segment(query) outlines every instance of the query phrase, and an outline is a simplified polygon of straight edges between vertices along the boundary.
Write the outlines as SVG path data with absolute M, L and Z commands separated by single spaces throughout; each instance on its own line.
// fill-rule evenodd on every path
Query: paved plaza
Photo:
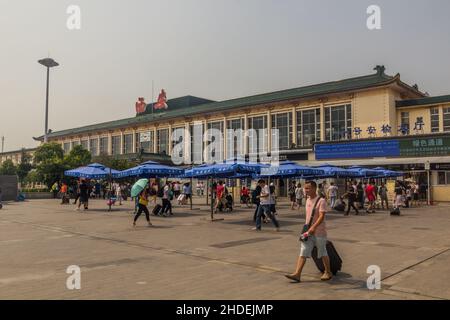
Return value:
M 175 207 L 174 216 L 166 218 L 151 216 L 154 227 L 147 227 L 144 216 L 139 219 L 137 228 L 132 228 L 132 202 L 128 201 L 122 206 L 117 206 L 109 213 L 103 200 L 91 201 L 90 210 L 77 212 L 73 205 L 63 206 L 56 200 L 32 200 L 20 203 L 8 202 L 0 212 L 0 299 L 265 299 L 269 300 L 286 299 L 302 300 L 311 299 L 450 299 L 449 267 L 450 263 L 450 206 L 439 206 L 404 209 L 401 217 L 390 217 L 386 210 L 367 215 L 345 217 L 338 213 L 327 214 L 328 233 L 343 259 L 343 270 L 330 282 L 321 282 L 319 273 L 312 261 L 307 262 L 301 284 L 289 282 L 283 275 L 294 270 L 299 248 L 298 233 L 304 220 L 304 211 L 291 211 L 286 203 L 280 203 L 278 216 L 282 231 L 276 232 L 271 224 L 264 225 L 261 232 L 251 231 L 253 210 L 237 205 L 234 214 L 216 214 L 222 221 L 211 222 L 205 200 L 196 198 L 193 211 L 186 207 Z M 371 265 L 379 265 L 382 273 L 382 288 L 378 290 L 367 290 L 367 267 Z M 81 267 L 81 290 L 66 289 L 67 269 L 71 264 Z

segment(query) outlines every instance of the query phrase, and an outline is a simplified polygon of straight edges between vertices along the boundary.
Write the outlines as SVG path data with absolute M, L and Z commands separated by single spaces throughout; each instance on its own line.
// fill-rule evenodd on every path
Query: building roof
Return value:
M 400 75 L 392 76 L 384 74 L 384 66 L 377 66 L 374 70 L 378 71 L 374 74 L 318 84 L 245 97 L 217 102 L 204 103 L 187 108 L 169 109 L 162 112 L 157 112 L 135 117 L 91 125 L 65 130 L 50 133 L 48 137 L 53 138 L 70 135 L 75 135 L 92 131 L 107 130 L 115 128 L 140 125 L 173 118 L 191 116 L 198 114 L 225 111 L 245 107 L 249 107 L 257 105 L 274 103 L 296 99 L 320 97 L 326 95 L 387 85 L 396 82 L 419 96 L 425 95 L 416 89 L 400 81 Z M 35 140 L 43 140 L 43 136 L 41 136 Z
M 450 95 L 443 95 L 441 96 L 431 97 L 427 97 L 415 99 L 405 100 L 396 101 L 396 107 L 407 107 L 424 105 L 428 105 L 444 103 L 450 103 Z
M 0 151 L 0 156 L 6 155 L 17 154 L 21 153 L 22 151 L 27 152 L 32 152 L 36 150 L 38 148 L 22 148 L 22 149 L 10 151 L 6 151 L 2 153 Z

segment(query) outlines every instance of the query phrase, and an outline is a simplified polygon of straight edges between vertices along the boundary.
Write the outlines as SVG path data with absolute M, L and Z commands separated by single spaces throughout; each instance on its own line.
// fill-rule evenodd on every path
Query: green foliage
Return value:
M 24 182 L 24 181 L 28 174 L 33 168 L 32 164 L 31 163 L 31 157 L 23 148 L 21 156 L 21 162 L 17 167 L 17 174 L 20 182 Z
M 110 156 L 102 154 L 94 158 L 93 157 L 93 162 L 99 163 L 104 165 L 105 166 L 113 169 L 122 171 L 123 170 L 128 169 L 137 165 L 138 163 L 133 162 L 126 159 L 120 159 Z
M 71 150 L 69 154 L 64 157 L 64 162 L 67 166 L 68 168 L 72 169 L 88 165 L 91 161 L 91 154 L 88 150 L 84 149 L 81 145 L 77 145 Z
M 0 175 L 16 175 L 17 173 L 17 167 L 16 167 L 11 159 L 6 159 L 2 164 L 0 168 Z
M 62 148 L 60 144 L 52 142 L 53 143 L 45 143 L 38 147 L 34 155 L 34 160 L 35 158 L 37 176 L 40 181 L 44 183 L 50 188 L 53 183 L 62 179 L 64 172 L 68 167 L 64 161 L 64 153 Z

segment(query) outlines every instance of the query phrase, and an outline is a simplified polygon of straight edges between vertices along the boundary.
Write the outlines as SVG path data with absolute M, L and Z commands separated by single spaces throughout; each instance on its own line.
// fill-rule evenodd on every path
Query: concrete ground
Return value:
M 450 207 L 443 206 L 403 209 L 401 217 L 391 217 L 386 210 L 367 215 L 345 217 L 338 213 L 327 214 L 328 232 L 344 262 L 342 271 L 329 282 L 321 282 L 319 273 L 312 261 L 308 261 L 300 284 L 291 282 L 282 276 L 293 271 L 299 250 L 298 233 L 304 221 L 304 211 L 291 211 L 286 203 L 280 203 L 278 217 L 282 226 L 280 232 L 275 232 L 271 224 L 264 225 L 261 232 L 251 231 L 253 210 L 237 205 L 235 213 L 216 215 L 225 220 L 211 222 L 205 200 L 197 198 L 192 212 L 188 207 L 175 207 L 174 216 L 166 218 L 151 216 L 154 227 L 146 227 L 145 217 L 141 216 L 136 229 L 132 228 L 132 202 L 117 206 L 109 213 L 103 200 L 91 201 L 89 212 L 76 212 L 73 205 L 63 206 L 54 200 L 33 200 L 22 203 L 7 203 L 0 212 L 0 299 L 270 299 L 450 299 L 449 267 L 450 263 Z M 374 264 L 381 268 L 382 285 L 380 290 L 369 290 L 366 285 L 367 267 Z M 67 290 L 67 268 L 72 265 L 81 267 L 81 290 Z

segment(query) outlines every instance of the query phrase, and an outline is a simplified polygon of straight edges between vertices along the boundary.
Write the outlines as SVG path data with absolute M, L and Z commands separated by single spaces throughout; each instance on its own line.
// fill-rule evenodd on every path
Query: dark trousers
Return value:
M 147 221 L 150 221 L 150 215 L 148 209 L 145 205 L 141 204 L 138 205 L 138 210 L 135 216 L 134 221 L 135 223 L 139 217 L 144 211 L 146 218 Z
M 75 197 L 74 203 L 75 205 L 80 197 L 80 195 L 78 192 Z
M 263 214 L 267 215 L 269 217 L 276 228 L 279 228 L 279 224 L 275 216 L 271 211 L 271 205 L 260 205 L 258 209 L 258 211 L 256 219 L 256 227 L 257 229 L 261 229 L 261 219 Z
M 257 215 L 260 204 L 258 203 L 257 202 L 256 207 L 254 214 L 253 221 L 256 222 Z
M 354 209 L 356 213 L 359 213 L 357 208 L 356 207 L 354 202 L 350 202 L 349 200 L 348 208 L 346 212 L 346 214 L 350 214 L 349 213 L 352 207 Z
M 162 207 L 162 212 L 163 214 L 169 212 L 171 215 L 172 213 L 172 207 L 171 202 L 167 199 L 162 199 L 163 209 Z

